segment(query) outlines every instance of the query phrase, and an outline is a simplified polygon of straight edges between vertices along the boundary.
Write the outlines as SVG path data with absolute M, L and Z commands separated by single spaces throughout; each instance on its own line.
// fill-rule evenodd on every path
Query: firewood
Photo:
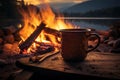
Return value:
M 56 49 L 57 50 L 51 51 L 53 52 L 48 52 L 48 53 L 37 56 L 30 57 L 29 60 L 31 62 L 36 63 L 40 63 L 52 56 L 59 53 L 60 51 Z
M 56 41 L 59 43 L 61 42 L 58 40 L 58 36 L 60 39 L 61 35 L 60 32 L 58 30 L 46 27 L 45 26 L 44 32 L 45 30 L 45 33 L 53 35 L 56 37 Z M 48 39 L 49 41 L 49 37 L 47 37 L 47 35 L 46 36 Z
M 44 54 L 55 50 L 54 46 L 52 45 L 54 44 L 49 43 L 39 42 L 35 41 L 35 43 L 39 45 L 38 47 L 37 45 L 36 49 L 33 48 L 32 50 L 32 47 L 30 51 L 33 53 L 35 53 L 39 55 L 40 54 Z
M 44 31 L 49 34 L 56 35 L 54 36 L 60 37 L 60 32 L 58 30 L 46 27 L 45 27 Z
M 52 28 L 46 27 L 45 26 L 44 30 L 46 33 L 54 35 L 60 37 L 60 32 L 57 30 Z M 30 23 L 29 24 L 30 26 L 35 27 L 35 26 Z M 18 30 L 18 32 L 19 32 L 19 31 Z
M 36 29 L 24 42 L 19 45 L 20 50 L 25 50 L 26 49 L 27 50 L 32 44 L 41 32 L 44 28 L 45 28 L 46 24 L 42 22 Z

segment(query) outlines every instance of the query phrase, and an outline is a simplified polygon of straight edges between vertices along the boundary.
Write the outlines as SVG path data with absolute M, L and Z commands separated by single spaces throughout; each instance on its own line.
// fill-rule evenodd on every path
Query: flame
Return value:
M 27 5 L 25 9 L 22 8 L 20 11 L 23 17 L 24 24 L 19 33 L 22 40 L 25 41 L 33 32 L 39 24 L 43 21 L 47 24 L 47 27 L 58 30 L 62 29 L 73 28 L 73 25 L 70 23 L 65 22 L 65 20 L 64 19 L 60 19 L 60 17 L 64 17 L 62 15 L 58 14 L 57 18 L 56 15 L 52 10 L 48 3 L 45 2 L 44 5 L 41 6 L 40 9 L 39 9 L 32 5 Z M 47 35 L 49 38 L 49 42 L 51 42 L 54 46 L 58 46 L 60 45 L 56 40 L 56 36 L 52 35 L 53 34 L 48 34 L 43 31 L 42 31 L 38 37 L 37 37 L 35 41 L 40 42 L 48 42 L 46 38 Z M 35 49 L 36 45 L 35 42 L 34 44 L 33 42 L 32 47 L 34 47 Z M 31 47 L 30 47 L 27 52 L 29 53 Z

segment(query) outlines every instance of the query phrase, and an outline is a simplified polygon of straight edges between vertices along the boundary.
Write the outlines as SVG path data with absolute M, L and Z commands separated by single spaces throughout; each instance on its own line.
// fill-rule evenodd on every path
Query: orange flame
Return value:
M 65 23 L 64 19 L 58 19 L 56 18 L 62 17 L 64 17 L 60 15 L 56 17 L 55 13 L 53 12 L 49 5 L 45 2 L 46 3 L 39 8 L 41 9 L 39 9 L 32 5 L 27 5 L 25 9 L 21 9 L 20 11 L 22 15 L 24 20 L 22 21 L 24 21 L 24 25 L 22 29 L 21 29 L 19 33 L 23 41 L 25 41 L 33 32 L 39 24 L 43 21 L 47 24 L 47 27 L 58 30 L 63 29 L 69 28 L 73 28 L 73 25 L 70 23 Z M 43 31 L 42 31 L 35 41 L 41 42 L 45 42 L 46 40 L 46 39 L 45 35 L 49 36 L 50 40 L 50 41 L 53 45 L 58 46 L 59 44 L 58 42 L 57 44 L 56 37 L 54 35 L 48 34 Z M 34 46 L 35 47 L 36 45 L 37 44 L 33 43 Z M 28 50 L 30 50 L 29 48 Z

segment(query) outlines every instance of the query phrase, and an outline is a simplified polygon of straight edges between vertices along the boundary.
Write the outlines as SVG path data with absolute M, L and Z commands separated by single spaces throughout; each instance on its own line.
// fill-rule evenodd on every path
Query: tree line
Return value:
M 85 13 L 79 13 L 81 12 L 76 13 L 72 13 L 71 11 L 71 13 L 63 12 L 64 16 L 69 17 L 69 16 L 72 17 L 120 17 L 120 7 L 112 7 L 114 8 L 109 8 L 97 10 L 91 11 L 91 10 Z

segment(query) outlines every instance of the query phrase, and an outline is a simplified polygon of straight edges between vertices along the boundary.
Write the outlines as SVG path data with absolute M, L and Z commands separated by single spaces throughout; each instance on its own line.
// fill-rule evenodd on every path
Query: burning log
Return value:
M 46 27 L 45 26 L 44 32 L 46 32 L 48 34 L 54 35 L 56 39 L 56 40 L 59 44 L 60 42 L 58 38 L 60 38 L 60 32 L 58 30 Z M 46 36 L 47 38 L 47 35 Z
M 46 33 L 54 35 L 58 37 L 60 37 L 60 32 L 58 30 L 47 27 L 46 27 L 43 29 Z M 35 27 L 35 26 L 30 23 L 29 24 L 30 26 Z
M 32 44 L 41 32 L 45 27 L 46 25 L 42 22 L 36 29 L 24 42 L 19 45 L 20 50 L 23 50 L 21 51 L 26 50 L 32 45 Z
M 36 46 L 36 50 L 34 49 L 32 50 L 31 48 L 31 52 L 34 53 L 42 54 L 53 51 L 55 50 L 54 46 L 50 43 L 46 43 L 40 42 L 35 41 L 35 43 L 41 45 L 37 47 Z
M 44 31 L 49 34 L 55 35 L 56 37 L 60 37 L 60 32 L 57 30 L 51 28 L 45 27 Z

